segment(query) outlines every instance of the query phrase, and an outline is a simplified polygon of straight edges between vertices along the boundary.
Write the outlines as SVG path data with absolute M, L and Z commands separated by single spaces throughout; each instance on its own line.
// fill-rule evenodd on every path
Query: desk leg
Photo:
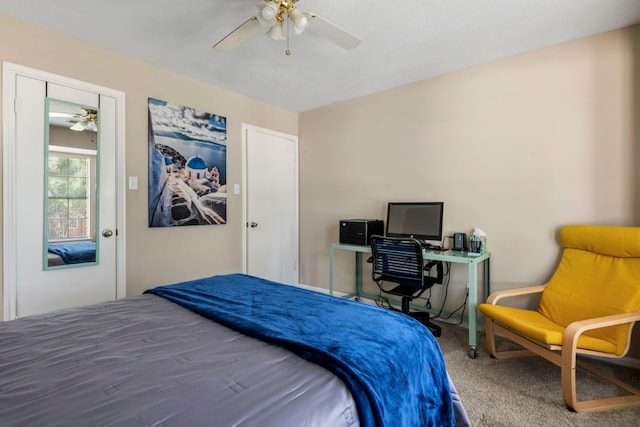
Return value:
M 477 317 L 478 291 L 477 287 L 477 263 L 475 260 L 471 260 L 468 265 L 469 307 L 469 356 L 473 359 L 477 357 L 477 327 L 476 323 Z
M 484 269 L 484 277 L 485 281 L 484 285 L 485 289 L 485 300 L 482 302 L 486 302 L 491 292 L 490 277 L 490 259 L 485 260 Z
M 356 289 L 355 288 L 356 295 L 356 300 L 359 300 L 362 292 L 362 257 L 360 252 L 355 252 L 355 269 Z
M 334 249 L 332 246 L 330 249 L 330 275 L 329 294 L 333 296 L 334 288 Z

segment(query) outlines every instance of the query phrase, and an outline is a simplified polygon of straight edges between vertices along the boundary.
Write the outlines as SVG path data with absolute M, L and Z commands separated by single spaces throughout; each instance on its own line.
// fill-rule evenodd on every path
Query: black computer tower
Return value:
M 384 228 L 382 220 L 362 219 L 347 219 L 345 220 L 340 220 L 339 229 L 340 243 L 346 244 L 363 245 L 369 245 L 369 240 L 372 235 L 384 235 Z

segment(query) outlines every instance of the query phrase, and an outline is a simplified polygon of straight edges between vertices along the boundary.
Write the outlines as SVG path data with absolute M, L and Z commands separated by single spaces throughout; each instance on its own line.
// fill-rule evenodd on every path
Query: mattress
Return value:
M 47 265 L 50 267 L 65 265 L 64 259 L 59 255 L 51 252 L 48 252 Z

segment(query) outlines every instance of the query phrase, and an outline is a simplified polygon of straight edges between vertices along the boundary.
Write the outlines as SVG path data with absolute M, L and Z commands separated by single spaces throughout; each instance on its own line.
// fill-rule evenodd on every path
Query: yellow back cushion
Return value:
M 640 310 L 640 227 L 590 226 L 568 226 L 561 229 L 560 238 L 564 250 L 559 266 L 547 285 L 542 295 L 538 311 L 558 325 L 565 327 L 576 321 L 608 315 Z M 616 345 L 616 354 L 622 354 L 626 348 L 630 325 L 605 328 L 588 332 L 589 335 L 607 340 Z

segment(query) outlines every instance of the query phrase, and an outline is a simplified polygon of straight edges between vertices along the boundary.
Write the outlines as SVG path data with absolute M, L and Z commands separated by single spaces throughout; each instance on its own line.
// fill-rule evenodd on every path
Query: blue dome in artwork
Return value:
M 204 160 L 200 158 L 196 155 L 196 156 L 189 158 L 186 164 L 186 166 L 192 169 L 197 170 L 203 170 L 207 168 Z
M 165 164 L 166 165 L 168 166 L 173 164 L 173 163 L 170 157 L 169 156 L 165 156 L 164 158 Z

